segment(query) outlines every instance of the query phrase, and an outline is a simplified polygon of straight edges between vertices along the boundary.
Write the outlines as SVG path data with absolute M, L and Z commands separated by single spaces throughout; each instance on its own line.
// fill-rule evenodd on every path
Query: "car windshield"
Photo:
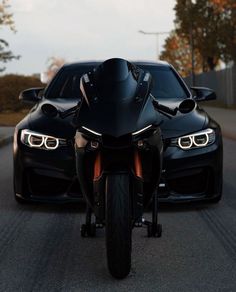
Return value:
M 180 81 L 176 74 L 172 68 L 166 66 L 142 65 L 138 64 L 139 67 L 150 72 L 153 78 L 153 85 L 152 94 L 158 99 L 174 99 L 178 98 L 182 99 L 188 97 L 188 93 L 186 89 Z M 47 89 L 46 94 L 46 98 L 73 98 L 78 99 L 82 97 L 80 89 L 80 77 L 85 73 L 93 69 L 96 66 L 90 65 L 82 65 L 74 69 L 66 69 L 59 72 Z
M 79 66 L 75 69 L 64 69 L 58 72 L 58 73 L 49 85 L 47 90 L 46 91 L 45 95 L 46 97 L 51 99 L 58 98 L 63 98 L 78 99 L 82 97 L 82 94 L 80 90 L 80 79 L 83 74 L 93 69 L 95 67 L 91 65 L 89 66 L 80 65 L 82 66 Z
M 179 98 L 181 99 L 189 97 L 186 88 L 184 88 L 176 74 L 171 67 L 163 66 L 156 66 L 140 65 L 141 68 L 150 72 L 153 78 L 153 85 L 152 92 L 153 96 L 157 98 L 158 99 L 174 99 Z

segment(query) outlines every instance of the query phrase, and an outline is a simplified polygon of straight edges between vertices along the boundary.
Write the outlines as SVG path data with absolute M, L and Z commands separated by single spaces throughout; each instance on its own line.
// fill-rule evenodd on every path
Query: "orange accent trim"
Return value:
M 96 180 L 101 174 L 101 153 L 99 152 L 96 157 L 94 165 L 94 180 Z
M 137 152 L 136 150 L 134 153 L 134 161 L 135 173 L 137 177 L 142 178 L 142 165 L 141 160 L 139 154 L 138 150 Z

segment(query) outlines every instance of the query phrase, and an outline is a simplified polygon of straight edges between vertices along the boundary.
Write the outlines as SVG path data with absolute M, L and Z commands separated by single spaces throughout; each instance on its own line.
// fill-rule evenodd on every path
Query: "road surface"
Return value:
M 97 238 L 80 238 L 80 225 L 84 218 L 84 206 L 66 205 L 62 206 L 33 204 L 29 205 L 18 205 L 13 199 L 12 176 L 12 145 L 5 146 L 0 149 L 0 291 L 136 291 L 213 291 L 236 291 L 236 146 L 236 141 L 224 139 L 224 188 L 222 201 L 217 205 L 196 204 L 192 205 L 165 206 L 161 207 L 160 219 L 164 229 L 162 239 L 147 238 L 145 228 L 134 229 L 133 236 L 132 270 L 127 279 L 119 281 L 112 279 L 107 270 L 104 234 L 104 230 L 100 230 Z

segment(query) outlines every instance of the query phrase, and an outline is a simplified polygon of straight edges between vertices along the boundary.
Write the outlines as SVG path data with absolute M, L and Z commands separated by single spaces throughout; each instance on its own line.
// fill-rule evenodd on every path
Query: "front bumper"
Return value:
M 73 141 L 68 147 L 64 147 L 51 151 L 40 150 L 30 148 L 14 141 L 14 185 L 17 196 L 24 199 L 33 201 L 66 202 L 80 202 L 82 198 L 82 193 L 76 175 L 75 156 L 73 146 Z M 208 200 L 217 197 L 221 194 L 222 182 L 222 139 L 219 135 L 214 144 L 202 148 L 187 150 L 182 150 L 176 147 L 167 147 L 164 152 L 163 169 L 162 175 L 159 187 L 159 197 L 161 202 L 184 202 L 204 200 Z
M 14 141 L 14 189 L 17 197 L 30 201 L 61 202 L 72 202 L 81 201 L 82 195 L 78 182 L 76 174 L 75 158 L 73 146 L 73 141 L 69 141 L 67 147 L 61 147 L 55 150 L 49 151 L 30 148 L 24 145 L 15 136 Z
M 164 159 L 162 176 L 159 188 L 159 197 L 161 202 L 180 202 L 197 201 L 208 200 L 219 197 L 222 191 L 222 185 L 223 149 L 221 136 L 218 136 L 214 144 L 205 147 L 188 150 L 182 150 L 176 147 L 168 147 L 164 153 Z

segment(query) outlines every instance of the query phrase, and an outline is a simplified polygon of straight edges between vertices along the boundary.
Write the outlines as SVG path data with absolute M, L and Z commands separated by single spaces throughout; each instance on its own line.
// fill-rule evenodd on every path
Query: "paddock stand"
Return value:
M 147 227 L 147 236 L 150 237 L 161 237 L 162 235 L 162 225 L 158 223 L 158 216 L 159 206 L 158 197 L 158 193 L 156 190 L 154 194 L 153 193 L 152 210 L 152 220 L 151 222 L 142 218 L 137 222 L 135 222 L 135 226 L 138 227 L 142 227 L 142 225 L 148 226 Z
M 147 236 L 150 237 L 161 237 L 162 235 L 162 225 L 158 223 L 158 212 L 159 206 L 158 199 L 158 195 L 157 191 L 153 194 L 152 211 L 152 220 L 151 222 L 142 218 L 136 222 L 134 226 L 137 227 L 142 227 L 143 225 L 147 226 Z M 103 228 L 104 226 L 102 223 L 97 221 L 92 223 L 92 210 L 87 204 L 86 209 L 86 223 L 81 225 L 81 236 L 84 237 L 95 237 L 96 235 L 96 229 L 99 228 Z
M 92 210 L 87 203 L 86 208 L 86 223 L 81 225 L 81 236 L 84 237 L 95 237 L 96 235 L 96 229 L 105 227 L 104 226 L 104 224 L 99 221 L 98 221 L 97 217 L 95 222 L 92 222 Z
M 86 203 L 86 223 L 81 225 L 81 236 L 84 237 L 95 237 L 96 233 L 96 223 L 92 223 L 92 209 Z

